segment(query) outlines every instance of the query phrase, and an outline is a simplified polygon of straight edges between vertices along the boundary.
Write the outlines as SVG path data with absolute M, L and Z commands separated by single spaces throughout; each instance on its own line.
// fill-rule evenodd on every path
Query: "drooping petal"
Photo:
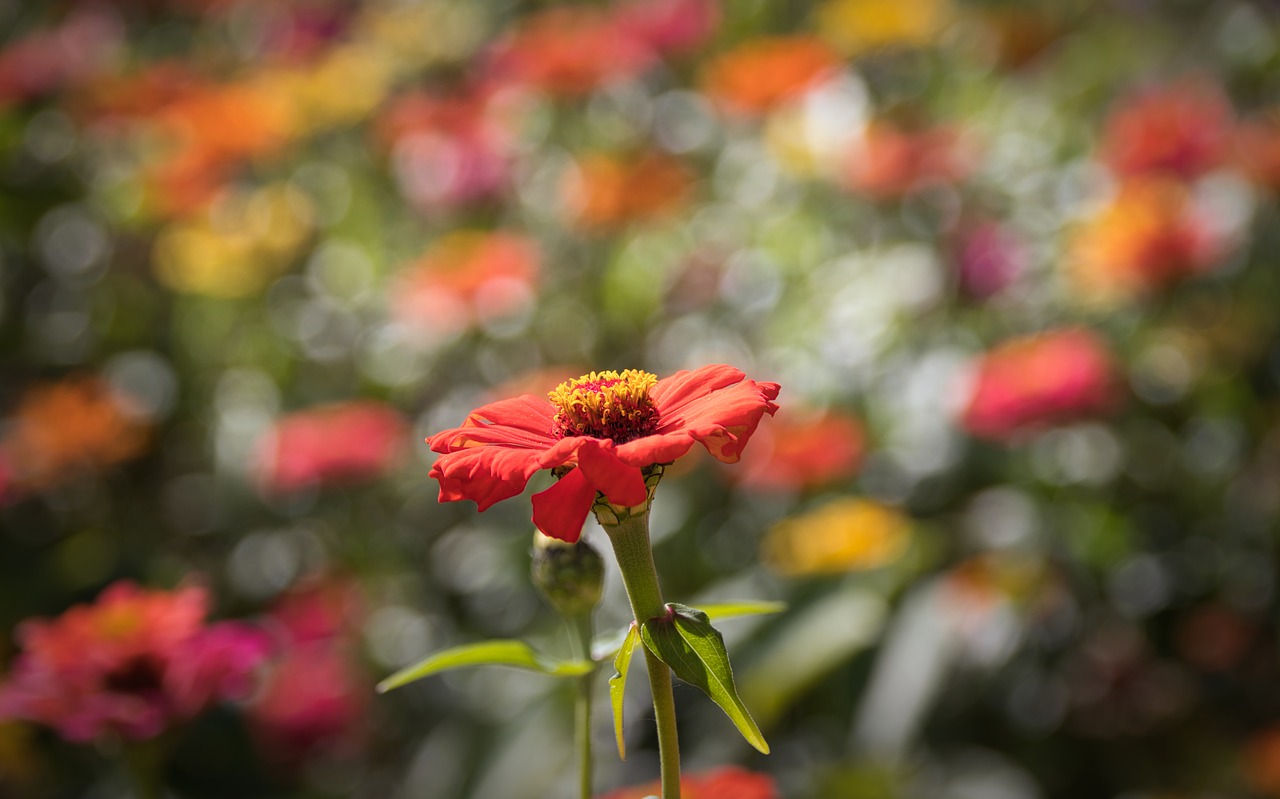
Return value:
M 552 486 L 532 497 L 533 512 L 532 516 L 535 526 L 546 535 L 570 543 L 576 542 L 579 538 L 587 516 L 595 500 L 597 491 L 580 469 L 573 469 Z
M 736 368 L 721 365 L 704 367 L 693 372 L 682 372 L 657 384 L 651 394 L 657 404 L 661 419 L 657 433 L 661 435 L 684 431 L 703 444 L 714 457 L 728 463 L 736 462 L 764 414 L 773 414 L 779 408 L 773 401 L 778 396 L 779 386 L 775 383 L 762 383 L 748 379 Z
M 473 446 L 442 454 L 432 466 L 429 475 L 440 483 L 439 502 L 473 499 L 481 512 L 497 502 L 520 494 L 533 474 L 539 470 L 540 450 L 497 445 L 485 446 Z
M 657 463 L 670 463 L 683 456 L 692 448 L 695 440 L 687 430 L 680 430 L 675 432 L 648 436 L 617 446 L 617 457 L 624 463 L 638 467 L 642 467 Z
M 583 472 L 587 480 L 613 504 L 629 507 L 643 504 L 647 497 L 647 490 L 639 468 L 624 464 L 614 452 L 612 442 L 586 438 L 578 450 L 578 471 Z

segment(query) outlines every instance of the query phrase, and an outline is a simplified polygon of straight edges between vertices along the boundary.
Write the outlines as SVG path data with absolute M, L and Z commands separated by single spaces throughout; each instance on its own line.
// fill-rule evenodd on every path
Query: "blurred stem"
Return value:
M 577 678 L 576 714 L 576 746 L 579 757 L 579 768 L 581 795 L 582 799 L 592 799 L 592 756 L 591 733 L 592 699 L 592 684 L 595 671 L 593 670 Z M 581 657 L 590 661 L 593 630 L 592 614 L 586 613 L 573 620 Z
M 620 516 L 617 524 L 603 526 L 609 535 L 621 572 L 625 588 L 637 623 L 642 625 L 648 619 L 665 616 L 667 612 L 660 590 L 648 529 L 649 513 Z M 670 668 L 645 647 L 645 656 L 655 711 L 661 769 L 662 799 L 680 799 L 680 769 L 674 698 Z

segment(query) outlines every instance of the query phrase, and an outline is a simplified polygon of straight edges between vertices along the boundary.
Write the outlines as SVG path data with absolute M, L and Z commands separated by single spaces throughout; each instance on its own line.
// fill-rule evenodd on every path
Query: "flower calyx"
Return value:
M 628 507 L 617 505 L 609 502 L 603 494 L 598 493 L 594 504 L 591 509 L 601 526 L 607 528 L 616 526 L 626 519 L 648 513 L 657 486 L 661 479 L 668 464 L 653 464 L 641 470 L 647 491 L 646 501 L 639 505 Z

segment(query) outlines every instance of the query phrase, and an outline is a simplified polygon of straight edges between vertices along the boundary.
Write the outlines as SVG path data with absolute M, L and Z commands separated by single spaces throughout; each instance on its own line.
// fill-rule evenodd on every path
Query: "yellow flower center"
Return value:
M 647 372 L 629 369 L 621 372 L 595 372 L 564 382 L 547 395 L 557 409 L 554 419 L 554 433 L 560 437 L 587 436 L 612 440 L 616 443 L 623 443 L 655 433 L 659 421 L 658 412 L 649 396 L 649 391 L 657 382 L 656 376 Z

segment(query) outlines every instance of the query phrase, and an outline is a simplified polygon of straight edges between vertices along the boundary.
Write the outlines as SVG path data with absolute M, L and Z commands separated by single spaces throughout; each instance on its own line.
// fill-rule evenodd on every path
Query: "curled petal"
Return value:
M 775 383 L 760 383 L 747 379 L 740 371 L 727 366 L 712 366 L 689 372 L 682 372 L 670 379 L 671 385 L 664 387 L 665 381 L 659 381 L 653 392 L 662 420 L 657 431 L 659 435 L 682 430 L 704 445 L 715 458 L 728 463 L 735 463 L 765 413 L 772 415 L 779 408 L 773 401 L 778 396 L 779 386 Z
M 549 488 L 532 496 L 533 512 L 532 516 L 535 526 L 546 535 L 570 543 L 578 540 L 590 509 L 595 500 L 597 491 L 580 469 L 574 469 Z
M 583 472 L 587 480 L 612 503 L 629 507 L 643 504 L 647 497 L 647 489 L 639 469 L 634 466 L 629 466 L 619 460 L 612 447 L 604 447 L 605 442 L 594 439 L 586 439 L 578 451 L 579 471 Z

